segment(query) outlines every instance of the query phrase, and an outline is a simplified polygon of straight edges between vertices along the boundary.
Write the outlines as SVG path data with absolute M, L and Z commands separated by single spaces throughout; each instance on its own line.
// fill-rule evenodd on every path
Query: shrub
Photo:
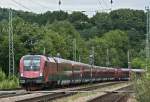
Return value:
M 0 72 L 0 89 L 7 89 L 18 88 L 19 86 L 19 79 L 15 76 L 11 77 L 13 76 L 8 77 L 7 78 L 5 74 L 1 69 Z
M 134 74 L 134 89 L 136 93 L 136 98 L 138 102 L 149 102 L 150 98 L 150 73 L 144 73 L 146 74 L 141 77 L 142 78 L 137 78 Z
M 1 69 L 0 67 L 0 81 L 5 80 L 6 79 L 6 75 L 5 74 Z

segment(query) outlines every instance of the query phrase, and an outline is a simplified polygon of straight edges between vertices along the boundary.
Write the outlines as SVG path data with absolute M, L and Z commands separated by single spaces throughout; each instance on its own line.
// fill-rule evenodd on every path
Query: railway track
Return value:
M 127 102 L 128 98 L 130 95 L 130 93 L 134 92 L 130 90 L 132 90 L 132 89 L 131 85 L 124 87 L 114 91 L 106 93 L 107 94 L 101 95 L 99 96 L 89 100 L 86 102 Z
M 36 101 L 41 102 L 49 101 L 53 100 L 67 96 L 73 95 L 76 94 L 81 91 L 85 91 L 94 90 L 98 88 L 101 88 L 113 85 L 116 84 L 123 83 L 125 82 L 105 82 L 107 83 L 102 83 L 86 86 L 72 88 L 62 89 L 50 91 L 31 91 L 27 94 L 16 96 L 12 96 L 8 97 L 10 96 L 4 98 L 0 98 L 0 99 L 2 102 L 6 102 L 10 101 L 11 102 L 11 101 L 16 102 L 38 102 Z
M 21 89 L 16 90 L 18 89 L 14 90 L 4 90 L 2 91 L 1 89 L 0 94 L 0 99 L 3 98 L 11 97 L 16 96 L 22 95 L 29 94 L 29 92 L 26 92 L 28 91 Z

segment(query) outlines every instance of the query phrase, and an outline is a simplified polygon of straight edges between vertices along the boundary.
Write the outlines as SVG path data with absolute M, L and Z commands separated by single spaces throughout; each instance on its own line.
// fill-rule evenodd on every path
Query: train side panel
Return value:
M 52 84 L 57 83 L 57 76 L 56 76 L 58 72 L 57 69 L 57 64 L 54 59 L 50 58 L 47 58 L 47 59 L 45 63 L 44 71 L 45 83 L 48 84 Z

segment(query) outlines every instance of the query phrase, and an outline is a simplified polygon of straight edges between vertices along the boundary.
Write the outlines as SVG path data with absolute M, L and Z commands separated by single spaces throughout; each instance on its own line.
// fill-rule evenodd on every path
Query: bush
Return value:
M 1 69 L 0 72 L 0 89 L 7 89 L 18 88 L 19 86 L 19 79 L 18 78 L 14 76 L 15 77 L 11 77 L 7 78 L 5 74 Z
M 149 102 L 150 100 L 150 73 L 145 73 L 145 75 L 144 75 L 140 78 L 137 79 L 136 75 L 134 78 L 135 79 L 134 82 L 134 89 L 136 93 L 136 98 L 138 102 Z
M 1 69 L 0 67 L 0 81 L 5 80 L 6 79 L 6 75 L 5 74 Z

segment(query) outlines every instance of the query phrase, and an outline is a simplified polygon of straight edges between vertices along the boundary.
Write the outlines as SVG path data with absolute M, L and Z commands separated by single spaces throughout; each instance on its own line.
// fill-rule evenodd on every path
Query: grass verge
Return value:
M 139 78 L 139 77 L 134 75 L 133 81 L 134 83 L 134 88 L 136 100 L 139 102 L 150 102 L 150 72 L 146 72 L 146 74 L 145 72 L 143 76 Z
M 5 73 L 1 70 L 0 71 L 0 89 L 8 89 L 19 88 L 19 79 L 15 76 L 11 77 L 7 77 Z

